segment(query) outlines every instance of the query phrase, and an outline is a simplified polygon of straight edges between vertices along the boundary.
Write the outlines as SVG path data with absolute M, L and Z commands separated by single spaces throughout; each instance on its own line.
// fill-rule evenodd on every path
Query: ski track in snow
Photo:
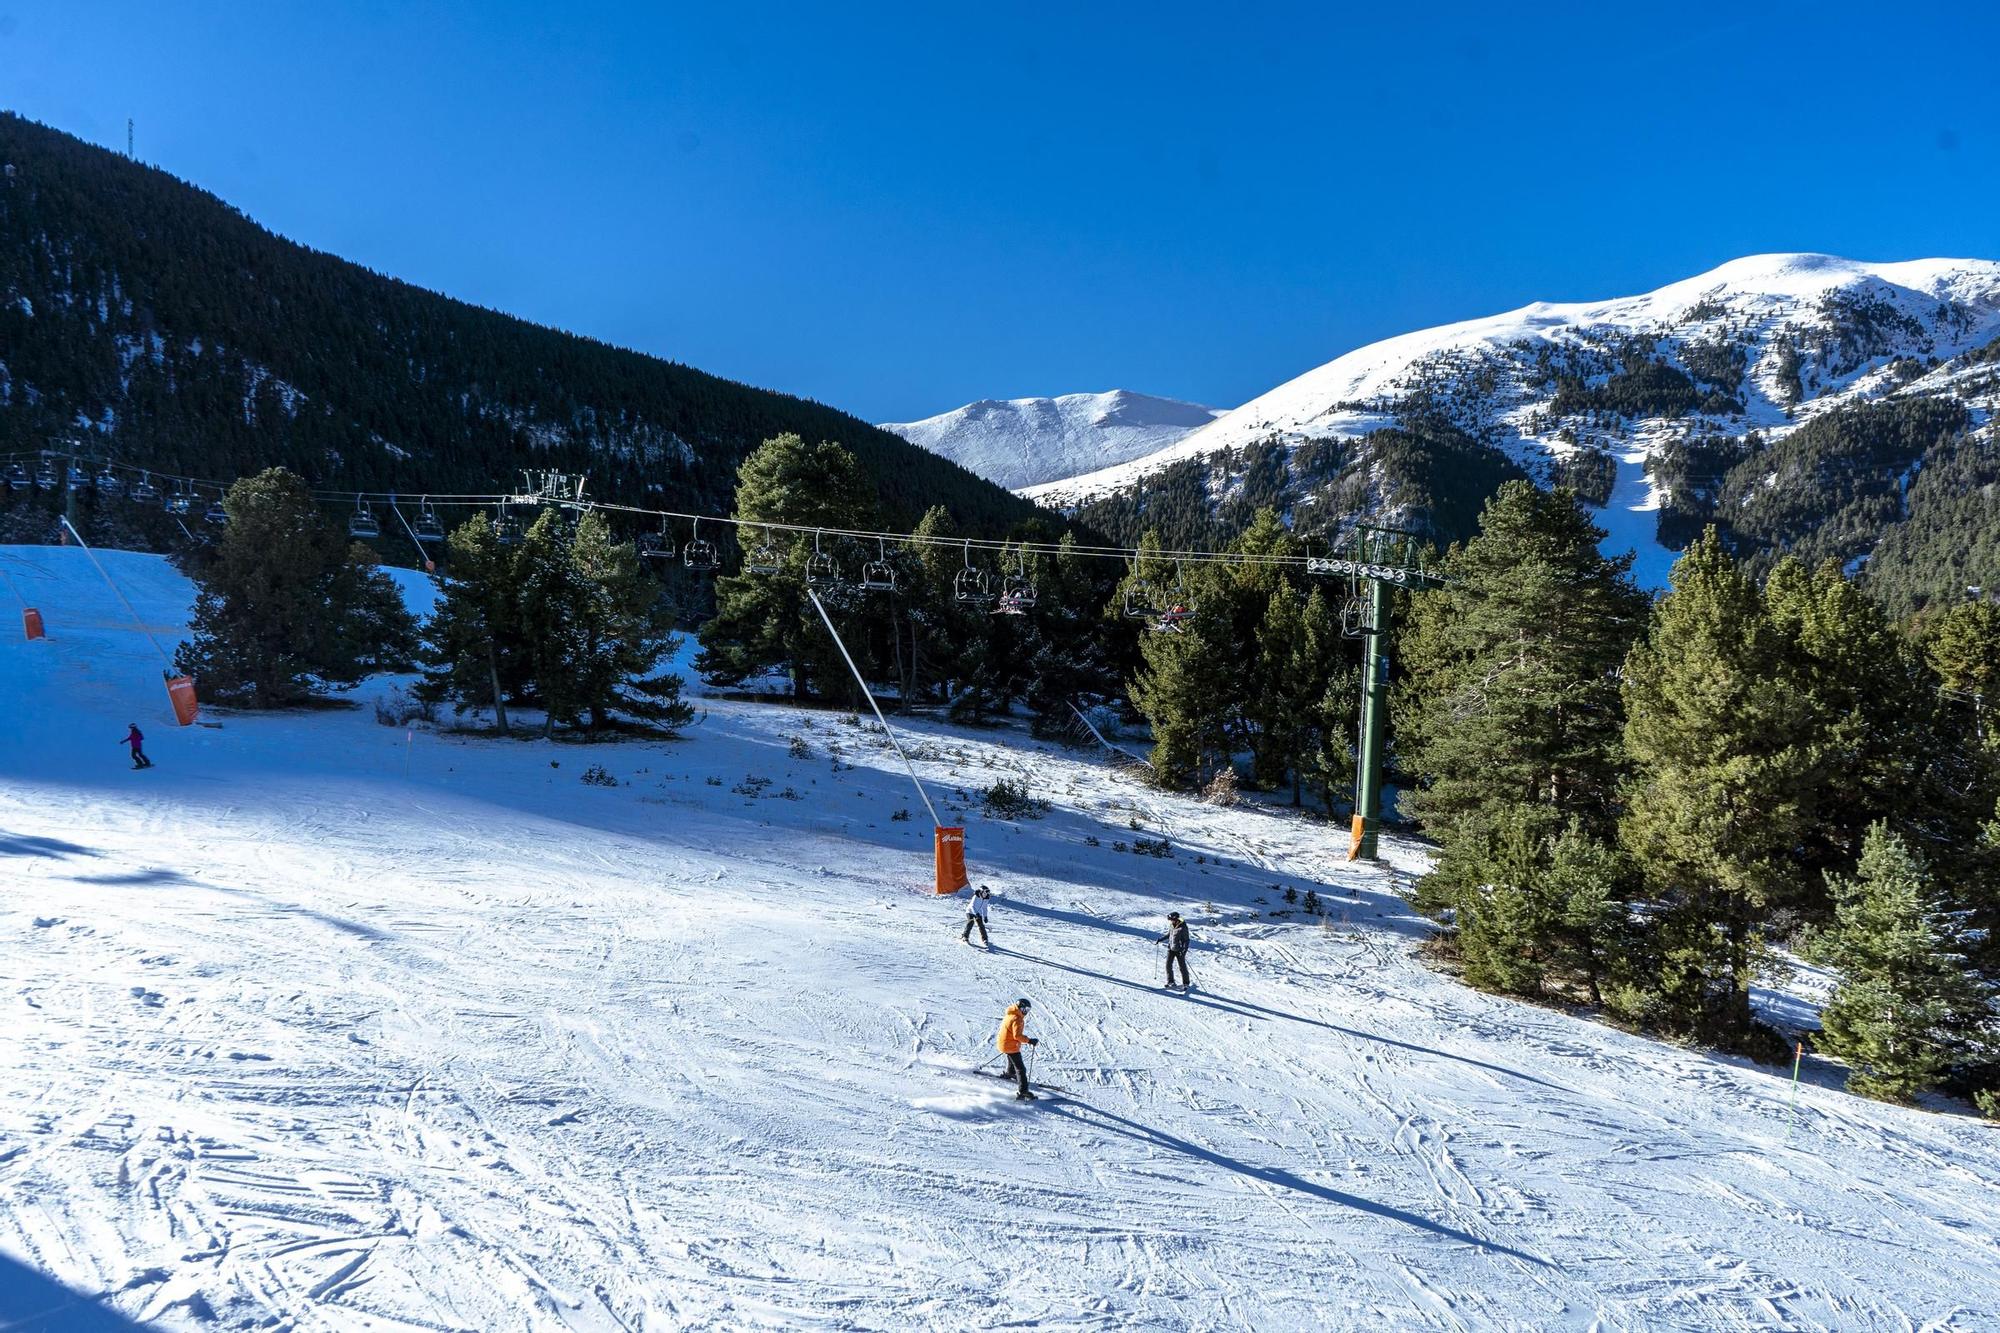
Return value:
M 968 832 L 974 879 L 997 888 L 991 953 L 959 943 L 962 904 L 927 893 L 929 829 L 888 815 L 917 804 L 881 738 L 827 714 L 717 700 L 683 742 L 587 748 L 382 729 L 367 710 L 220 717 L 220 729 L 171 727 L 154 653 L 76 552 L 7 547 L 0 560 L 50 620 L 49 642 L 0 646 L 16 724 L 0 742 L 0 1251 L 163 1327 L 607 1330 L 702 1327 L 1976 1328 L 2000 1322 L 2000 1143 L 1975 1120 L 1878 1106 L 1808 1081 L 1789 1110 L 1787 1073 L 1654 1043 L 1561 1013 L 1467 992 L 1411 958 L 1423 929 L 1395 894 L 1422 854 L 1395 843 L 1387 866 L 1347 866 L 1340 831 L 1277 809 L 1218 810 L 1148 790 L 1085 756 L 1007 733 L 911 724 L 920 769 Z M 1006 1000 L 1033 996 L 1038 1078 L 1064 1089 L 1024 1107 L 982 1065 Z M 104 555 L 150 623 L 177 635 L 188 587 L 157 559 Z M 966 798 L 1001 776 L 1027 777 L 1055 810 L 1018 826 L 983 819 Z M 1163 992 L 1156 936 L 1170 907 L 1194 924 L 1194 993 Z M 1319 890 L 1328 925 L 1283 916 L 1272 883 Z M 136 716 L 159 767 L 130 774 L 113 743 Z M 1112 842 L 1165 832 L 1173 861 L 1113 851 Z M 595 762 L 628 783 L 612 791 L 576 781 Z M 774 780 L 760 799 L 730 790 L 751 774 Z

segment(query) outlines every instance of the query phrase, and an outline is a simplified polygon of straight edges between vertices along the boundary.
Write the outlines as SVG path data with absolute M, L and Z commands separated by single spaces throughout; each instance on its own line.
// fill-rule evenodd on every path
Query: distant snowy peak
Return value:
M 1215 408 L 1122 390 L 1101 393 L 980 401 L 913 423 L 884 423 L 883 428 L 1001 485 L 1017 489 L 1110 467 L 1159 452 L 1223 415 Z
M 1550 364 L 1589 370 L 1587 353 L 1629 337 L 1657 338 L 1670 358 L 1689 345 L 1740 350 L 1748 362 L 1734 426 L 1785 429 L 1792 421 L 1875 390 L 1874 372 L 1899 357 L 1945 360 L 1991 339 L 2000 331 L 2000 262 L 1934 259 L 1869 264 L 1815 253 L 1749 256 L 1643 295 L 1592 302 L 1537 302 L 1503 314 L 1405 334 L 1357 349 L 1277 387 L 1155 453 L 1033 488 L 1031 497 L 1068 505 L 1117 492 L 1177 462 L 1261 442 L 1357 437 L 1389 423 L 1414 394 L 1449 409 L 1471 433 L 1520 457 L 1550 453 L 1534 409 L 1547 407 Z

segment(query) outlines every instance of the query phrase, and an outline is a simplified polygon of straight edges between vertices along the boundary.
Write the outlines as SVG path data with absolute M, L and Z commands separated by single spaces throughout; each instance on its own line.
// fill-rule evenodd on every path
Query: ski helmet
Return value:
M 1171 911 L 1167 914 L 1169 920 L 1178 922 L 1181 918 L 1179 913 L 1176 911 Z
M 1031 1001 L 1024 997 L 1016 1000 L 1016 1007 L 1023 1010 L 1027 1010 L 1031 1008 Z

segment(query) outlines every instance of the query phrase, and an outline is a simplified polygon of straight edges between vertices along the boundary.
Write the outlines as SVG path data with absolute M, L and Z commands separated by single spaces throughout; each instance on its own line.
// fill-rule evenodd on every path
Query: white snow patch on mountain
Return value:
M 1069 478 L 1024 488 L 1023 494 L 1046 504 L 1070 506 L 1119 491 L 1176 462 L 1257 443 L 1357 437 L 1392 423 L 1398 398 L 1420 384 L 1463 414 L 1465 425 L 1536 472 L 1576 447 L 1553 433 L 1561 423 L 1538 419 L 1547 397 L 1523 381 L 1524 347 L 1627 334 L 1747 338 L 1752 353 L 1742 413 L 1713 421 L 1718 429 L 1780 436 L 1815 414 L 1882 391 L 1881 371 L 1895 356 L 1946 359 L 2000 336 L 2000 262 L 1962 258 L 1869 263 L 1816 254 L 1773 254 L 1742 258 L 1643 295 L 1590 302 L 1537 302 L 1506 313 L 1405 334 L 1356 349 L 1272 389 L 1157 452 Z M 1641 583 L 1659 587 L 1674 556 L 1655 541 L 1654 517 L 1661 501 L 1645 471 L 1651 442 L 1709 420 L 1697 414 L 1671 422 L 1640 420 L 1602 441 L 1620 460 L 1615 493 L 1597 518 L 1611 532 L 1606 551 L 1635 551 Z M 1806 362 L 1805 400 L 1788 411 L 1780 393 L 1777 343 L 1835 330 L 1838 314 L 1827 306 L 1835 296 L 1869 306 L 1880 340 L 1850 364 Z M 1920 392 L 1936 387 L 1920 380 L 1903 391 Z
M 1216 420 L 1218 409 L 1121 390 L 1108 392 L 976 402 L 922 421 L 884 424 L 883 428 L 955 462 L 997 484 L 1015 489 L 1103 468 L 1154 453 Z
M 369 703 L 399 680 L 368 681 L 345 710 L 209 715 L 193 729 L 170 725 L 157 650 L 78 550 L 5 547 L 0 566 L 50 625 L 45 641 L 0 634 L 0 1034 L 0 1324 L 31 1268 L 158 1328 L 969 1328 L 1975 1328 L 2000 1326 L 2000 1138 L 1973 1118 L 1875 1104 L 1837 1091 L 1838 1069 L 1810 1059 L 1794 1106 L 1786 1071 L 1654 1042 L 1560 1011 L 1466 991 L 1413 956 L 1423 930 L 1398 893 L 1425 861 L 1415 844 L 1385 838 L 1390 865 L 1348 865 L 1339 829 L 1281 808 L 1203 806 L 1021 733 L 899 722 L 948 819 L 965 821 L 974 880 L 995 886 L 993 953 L 961 945 L 962 900 L 929 893 L 930 829 L 883 737 L 831 714 L 712 698 L 685 740 L 590 746 L 376 725 Z M 99 554 L 165 649 L 184 632 L 191 585 L 156 556 Z M 1026 1106 L 986 1073 L 1002 1008 L 1031 996 L 1036 1078 L 1061 1088 Z M 1193 923 L 1195 992 L 1162 993 L 1156 938 L 1171 907 Z M 1047 817 L 1016 824 L 981 817 L 977 792 L 1006 777 L 1053 803 Z M 137 718 L 157 767 L 130 772 L 118 741 Z M 1330 914 L 1316 921 L 1289 907 L 1276 885 L 1317 891 Z M 1121 850 L 1135 826 L 1176 849 L 1166 860 Z M 1759 996 L 1809 1023 L 1810 996 Z M 618 785 L 578 781 L 595 764 Z

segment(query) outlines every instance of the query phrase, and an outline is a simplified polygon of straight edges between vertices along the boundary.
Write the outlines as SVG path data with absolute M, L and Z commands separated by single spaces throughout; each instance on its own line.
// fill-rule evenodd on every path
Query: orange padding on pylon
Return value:
M 36 608 L 25 608 L 23 614 L 26 640 L 33 641 L 44 637 L 44 626 L 41 614 Z
M 1365 826 L 1365 819 L 1361 814 L 1355 814 L 1352 821 L 1350 849 L 1347 857 L 1349 861 L 1358 859 L 1364 836 Z
M 935 828 L 935 892 L 941 895 L 955 893 L 968 885 L 964 854 L 964 829 L 960 827 L 940 827 Z
M 178 725 L 185 726 L 193 724 L 197 717 L 198 705 L 193 681 L 188 675 L 169 678 L 167 686 Z

